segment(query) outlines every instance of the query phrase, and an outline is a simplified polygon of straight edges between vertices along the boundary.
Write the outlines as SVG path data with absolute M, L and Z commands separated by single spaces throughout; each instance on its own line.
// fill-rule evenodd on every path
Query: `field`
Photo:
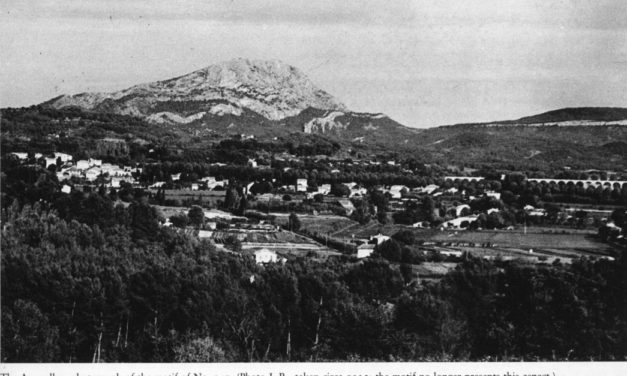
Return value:
M 317 256 L 327 257 L 330 256 L 338 256 L 342 254 L 333 250 L 308 238 L 289 231 L 261 232 L 241 230 L 232 230 L 222 231 L 218 230 L 212 232 L 210 239 L 217 244 L 224 244 L 231 237 L 235 237 L 241 242 L 243 250 L 252 251 L 264 248 L 275 251 L 281 254 L 302 255 L 311 252 L 315 252 Z
M 298 217 L 301 223 L 301 229 L 312 233 L 327 234 L 332 235 L 337 232 L 349 228 L 357 228 L 360 224 L 350 219 L 345 217 L 334 215 L 320 215 L 298 214 Z M 288 223 L 289 214 L 285 213 L 269 213 L 276 217 L 275 222 L 278 225 L 283 225 Z
M 177 215 L 187 215 L 190 209 L 189 207 L 177 206 L 166 206 L 152 205 L 163 214 L 165 218 Z M 228 220 L 237 218 L 238 219 L 246 219 L 243 217 L 239 217 L 227 212 L 216 209 L 203 209 L 205 216 L 206 220 L 214 220 L 217 218 Z
M 449 232 L 435 232 L 428 241 L 450 243 L 474 243 L 483 244 L 488 243 L 501 247 L 506 247 L 528 249 L 562 249 L 592 251 L 600 252 L 608 247 L 587 234 L 558 234 L 530 233 L 495 231 L 467 231 Z
M 172 189 L 170 190 L 166 189 L 164 192 L 166 200 L 178 200 L 182 202 L 186 200 L 190 200 L 199 201 L 203 203 L 210 203 L 216 205 L 219 201 L 223 201 L 226 195 L 226 191 L 191 190 L 180 189 L 176 190 Z M 147 190 L 153 194 L 156 194 L 157 190 L 153 189 Z

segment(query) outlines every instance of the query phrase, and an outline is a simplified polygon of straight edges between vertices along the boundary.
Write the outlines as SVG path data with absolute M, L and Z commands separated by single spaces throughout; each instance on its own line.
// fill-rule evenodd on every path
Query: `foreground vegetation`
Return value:
M 533 267 L 515 263 L 469 258 L 436 284 L 409 283 L 406 274 L 383 259 L 360 261 L 337 258 L 321 263 L 315 259 L 295 258 L 282 265 L 257 266 L 252 259 L 216 251 L 212 245 L 158 225 L 158 216 L 140 197 L 126 208 L 94 193 L 73 199 L 73 205 L 100 204 L 98 220 L 74 217 L 70 209 L 63 214 L 39 204 L 21 206 L 17 203 L 3 210 L 2 252 L 2 361 L 106 362 L 125 361 L 212 361 L 411 360 L 554 359 L 601 360 L 624 359 L 627 354 L 627 264 L 625 256 L 616 261 L 580 259 L 571 265 Z

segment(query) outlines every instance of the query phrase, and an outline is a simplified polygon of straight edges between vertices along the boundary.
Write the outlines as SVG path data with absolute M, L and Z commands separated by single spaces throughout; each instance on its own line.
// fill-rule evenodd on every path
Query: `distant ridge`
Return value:
M 521 118 L 513 122 L 518 123 L 527 124 L 534 123 L 539 123 L 558 122 L 583 120 L 596 121 L 617 121 L 627 119 L 627 108 L 613 107 L 575 107 L 573 108 L 564 108 L 546 112 L 536 115 Z
M 543 124 L 550 125 L 554 124 L 559 125 L 602 125 L 606 123 L 618 122 L 618 125 L 627 124 L 627 108 L 615 107 L 573 107 L 559 109 L 521 118 L 516 120 L 510 120 L 470 123 L 462 123 L 444 126 L 446 127 L 451 126 L 455 127 L 462 126 L 483 126 L 506 125 L 536 125 Z

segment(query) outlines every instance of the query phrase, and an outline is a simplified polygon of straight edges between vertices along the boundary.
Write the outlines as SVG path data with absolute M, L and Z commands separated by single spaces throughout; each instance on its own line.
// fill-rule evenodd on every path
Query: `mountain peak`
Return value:
M 253 60 L 242 58 L 237 58 L 211 65 L 182 76 L 162 81 L 138 85 L 124 90 L 112 93 L 86 93 L 70 96 L 64 96 L 50 101 L 49 105 L 58 108 L 75 106 L 90 110 L 111 112 L 145 117 L 151 120 L 159 119 L 163 120 L 165 115 L 167 119 L 189 118 L 200 119 L 207 113 L 215 113 L 214 106 L 221 105 L 221 111 L 226 108 L 232 114 L 241 113 L 243 109 L 248 109 L 270 120 L 278 120 L 295 115 L 310 107 L 326 110 L 346 110 L 345 106 L 323 90 L 316 87 L 306 75 L 296 68 L 279 60 Z

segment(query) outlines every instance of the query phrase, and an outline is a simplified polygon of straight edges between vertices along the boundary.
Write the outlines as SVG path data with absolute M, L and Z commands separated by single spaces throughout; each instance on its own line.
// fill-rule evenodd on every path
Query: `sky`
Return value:
M 254 59 L 278 59 L 301 69 L 319 87 L 333 95 L 354 111 L 382 112 L 406 126 L 427 127 L 447 124 L 512 119 L 564 107 L 591 106 L 627 107 L 627 0 L 559 0 L 547 1 L 507 0 L 395 1 L 353 0 L 338 1 L 293 0 L 285 1 L 221 0 L 158 1 L 130 0 L 0 0 L 0 107 L 29 106 L 62 94 L 74 94 L 87 91 L 115 91 L 137 84 L 179 76 L 218 62 L 239 57 Z

